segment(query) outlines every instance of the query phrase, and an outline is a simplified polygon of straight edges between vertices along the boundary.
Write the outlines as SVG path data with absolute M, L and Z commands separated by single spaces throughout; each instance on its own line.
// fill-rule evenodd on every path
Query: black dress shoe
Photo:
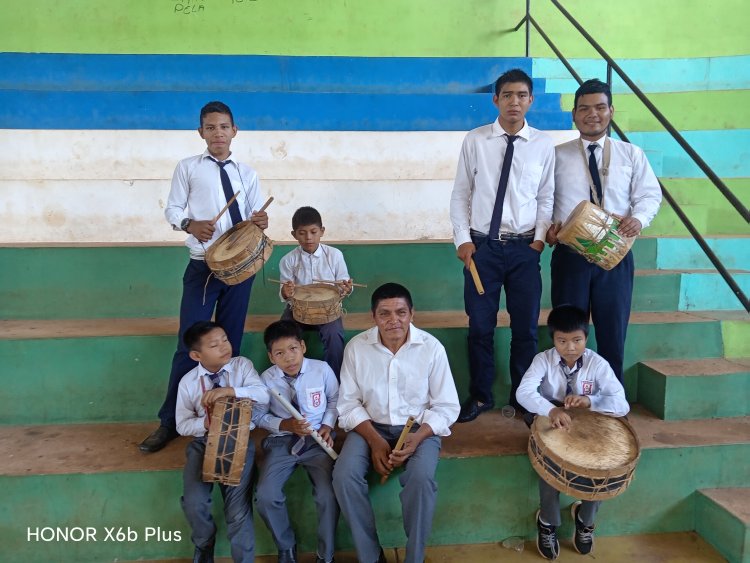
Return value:
M 457 420 L 458 423 L 463 423 L 472 421 L 478 417 L 481 413 L 494 408 L 494 402 L 488 402 L 480 405 L 478 400 L 473 399 L 469 399 L 463 405 Z
M 316 563 L 335 563 L 335 558 L 333 558 L 329 561 L 327 561 L 323 558 L 319 556 L 316 553 Z
M 139 449 L 144 452 L 151 453 L 158 451 L 165 447 L 167 443 L 175 438 L 179 435 L 175 429 L 170 428 L 163 426 L 161 426 L 150 434 L 144 441 L 139 444 Z
M 198 547 L 195 548 L 194 555 L 193 563 L 214 563 L 214 546 L 210 544 L 210 546 L 202 549 Z
M 297 563 L 296 554 L 296 545 L 291 548 L 284 550 L 278 550 L 278 563 Z

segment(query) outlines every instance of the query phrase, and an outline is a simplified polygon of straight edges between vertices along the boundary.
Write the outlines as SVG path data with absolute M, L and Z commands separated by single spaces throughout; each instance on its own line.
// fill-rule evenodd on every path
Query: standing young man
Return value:
M 494 339 L 501 289 L 505 287 L 507 308 L 511 321 L 510 378 L 511 384 L 509 403 L 520 410 L 515 397 L 516 389 L 537 351 L 537 327 L 540 309 L 541 281 L 539 261 L 547 231 L 551 223 L 554 192 L 554 145 L 552 139 L 526 122 L 525 116 L 533 101 L 532 79 L 522 70 L 512 69 L 497 79 L 493 101 L 499 112 L 498 120 L 468 132 L 463 144 L 451 199 L 450 212 L 458 258 L 464 263 L 464 300 L 469 322 L 468 342 L 470 371 L 470 396 L 462 407 L 458 422 L 468 422 L 494 406 L 492 387 L 495 377 Z M 485 289 L 483 296 L 478 293 L 469 271 L 472 259 Z
M 599 201 L 602 208 L 623 218 L 618 231 L 625 236 L 637 236 L 655 217 L 661 202 L 661 191 L 656 177 L 643 151 L 634 145 L 607 137 L 607 130 L 614 114 L 611 91 L 607 84 L 595 79 L 584 82 L 575 93 L 572 116 L 581 138 L 556 146 L 554 222 L 547 235 L 547 243 L 556 244 L 559 226 L 582 200 Z M 608 361 L 618 379 L 623 382 L 624 347 L 631 306 L 634 270 L 633 254 L 629 252 L 617 266 L 609 271 L 589 262 L 565 245 L 557 244 L 553 252 L 551 263 L 551 294 L 553 307 L 565 304 L 574 305 L 590 315 L 596 331 L 597 352 Z

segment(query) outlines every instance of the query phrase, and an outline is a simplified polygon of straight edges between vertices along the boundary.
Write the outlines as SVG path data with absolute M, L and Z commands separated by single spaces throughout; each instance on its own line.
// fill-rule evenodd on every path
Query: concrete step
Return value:
M 728 488 L 702 489 L 697 492 L 697 504 L 696 531 L 704 538 L 731 563 L 744 563 L 750 560 L 750 488 Z
M 650 360 L 642 362 L 638 369 L 638 401 L 660 417 L 667 420 L 694 418 L 712 418 L 750 415 L 750 358 L 731 360 L 720 358 L 706 358 L 689 360 L 680 359 L 666 360 Z
M 0 437 L 1 450 L 9 453 L 0 463 L 0 481 L 7 503 L 18 508 L 0 515 L 0 540 L 17 561 L 90 561 L 189 557 L 192 552 L 187 528 L 177 500 L 181 491 L 180 472 L 186 438 L 180 438 L 159 453 L 144 455 L 135 446 L 154 426 L 142 423 L 7 427 Z M 637 406 L 629 417 L 639 437 L 643 453 L 633 482 L 625 494 L 604 503 L 598 521 L 598 537 L 652 533 L 683 532 L 695 529 L 695 489 L 699 487 L 744 487 L 750 485 L 750 417 L 701 421 L 664 422 Z M 442 545 L 497 542 L 514 535 L 531 540 L 535 533 L 533 518 L 537 504 L 537 480 L 526 455 L 527 428 L 520 419 L 506 418 L 496 409 L 471 423 L 453 426 L 453 435 L 445 439 L 437 474 L 440 490 L 431 543 Z M 381 541 L 386 548 L 406 545 L 400 521 L 399 480 L 391 479 L 382 487 L 373 482 L 371 494 L 378 518 Z M 287 488 L 288 502 L 296 523 L 301 551 L 312 551 L 315 543 L 315 520 L 310 501 L 310 483 L 300 471 L 295 474 Z M 33 533 L 37 527 L 94 527 L 98 542 L 62 542 L 28 541 L 29 528 Z M 259 555 L 274 553 L 274 546 L 262 523 L 256 519 L 256 544 Z M 106 526 L 135 531 L 138 540 L 117 542 L 103 541 Z M 342 550 L 351 550 L 349 534 L 342 520 L 336 540 Z M 219 532 L 218 555 L 228 555 L 223 525 Z M 567 520 L 560 533 L 564 539 L 572 532 Z M 218 492 L 215 497 L 217 508 L 222 506 Z M 679 470 L 681 478 L 672 477 Z

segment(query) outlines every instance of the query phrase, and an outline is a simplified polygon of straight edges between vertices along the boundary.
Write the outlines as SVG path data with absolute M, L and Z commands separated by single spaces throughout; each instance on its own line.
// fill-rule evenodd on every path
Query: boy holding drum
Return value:
M 583 408 L 617 417 L 626 415 L 629 411 L 624 389 L 606 360 L 586 347 L 588 331 L 588 315 L 574 306 L 564 305 L 555 308 L 550 312 L 547 323 L 555 348 L 537 354 L 523 377 L 516 394 L 517 401 L 529 411 L 524 420 L 530 425 L 535 415 L 549 416 L 551 426 L 562 431 L 570 430 L 571 418 L 566 410 L 570 408 Z M 540 553 L 545 559 L 556 559 L 559 554 L 559 543 L 556 530 L 561 524 L 559 505 L 559 492 L 540 477 L 539 481 L 540 499 L 540 509 L 537 513 L 537 546 Z M 571 508 L 576 528 L 573 540 L 574 546 L 579 553 L 588 554 L 593 548 L 594 518 L 600 505 L 599 501 L 577 501 Z
M 333 445 L 332 431 L 337 419 L 338 382 L 327 362 L 305 358 L 305 345 L 299 325 L 293 321 L 281 320 L 273 323 L 266 328 L 264 338 L 270 360 L 274 365 L 262 373 L 261 379 L 271 392 L 270 404 L 259 406 L 260 426 L 271 433 L 263 442 L 265 456 L 260 468 L 260 475 L 257 493 L 257 505 L 259 513 L 269 529 L 277 546 L 279 563 L 296 563 L 296 542 L 286 506 L 284 486 L 298 465 L 304 467 L 313 485 L 313 494 L 318 514 L 318 542 L 316 563 L 331 563 L 334 558 L 334 538 L 339 512 L 332 484 L 333 458 L 320 444 L 316 444 L 311 435 L 314 430 L 329 448 Z M 297 420 L 277 397 L 277 392 L 303 416 L 302 420 Z
M 312 284 L 318 281 L 334 281 L 342 297 L 351 294 L 353 287 L 343 255 L 339 250 L 320 242 L 325 230 L 320 213 L 314 208 L 306 206 L 296 210 L 292 218 L 292 236 L 298 241 L 299 246 L 284 256 L 279 263 L 281 281 L 284 282 L 280 290 L 281 299 L 287 303 L 295 296 L 295 286 Z M 318 329 L 324 348 L 324 359 L 339 379 L 344 349 L 344 331 L 341 317 L 327 323 L 315 325 L 301 324 L 302 328 L 308 330 Z M 288 303 L 282 315 L 282 320 L 293 320 L 293 315 Z
M 183 493 L 181 504 L 191 528 L 191 538 L 195 546 L 194 562 L 212 562 L 216 530 L 211 511 L 213 483 L 202 481 L 202 472 L 206 448 L 206 436 L 209 424 L 209 411 L 217 399 L 224 397 L 248 398 L 259 403 L 267 403 L 269 399 L 268 389 L 263 385 L 251 361 L 241 356 L 233 357 L 232 347 L 223 328 L 211 321 L 200 321 L 186 330 L 183 339 L 191 359 L 198 364 L 181 379 L 177 396 L 176 413 L 176 428 L 180 435 L 194 436 L 186 449 L 186 461 L 183 473 Z M 252 472 L 254 453 L 254 443 L 251 437 L 247 444 L 246 459 L 239 486 L 219 484 L 224 502 L 224 511 L 232 557 L 235 562 L 252 563 L 254 559 L 254 534 L 251 497 Z M 250 426 L 251 431 L 259 417 L 254 413 Z

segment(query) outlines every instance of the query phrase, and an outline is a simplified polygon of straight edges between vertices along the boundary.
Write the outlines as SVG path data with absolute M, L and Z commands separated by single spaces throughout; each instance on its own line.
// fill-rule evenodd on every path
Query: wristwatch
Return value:
M 192 220 L 191 218 L 186 218 L 181 221 L 180 225 L 180 229 L 183 231 L 187 232 L 187 230 Z

